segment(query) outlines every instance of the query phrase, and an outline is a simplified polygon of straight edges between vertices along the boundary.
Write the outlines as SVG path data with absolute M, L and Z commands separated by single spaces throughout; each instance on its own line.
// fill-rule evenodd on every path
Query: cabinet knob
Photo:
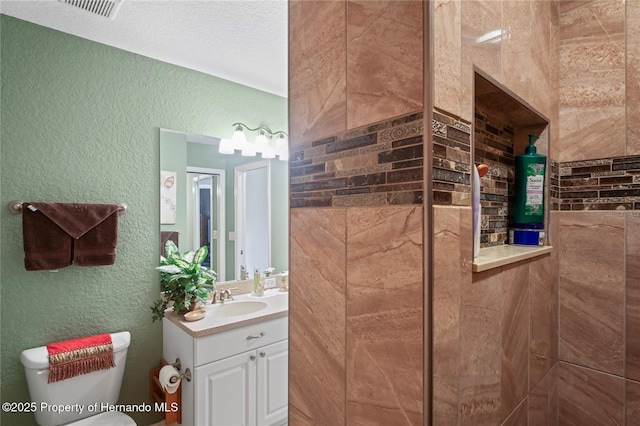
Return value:
M 264 352 L 260 352 L 260 357 L 264 358 L 266 355 L 266 353 Z
M 250 355 L 250 359 L 251 361 L 255 361 L 256 360 L 256 356 L 254 355 Z

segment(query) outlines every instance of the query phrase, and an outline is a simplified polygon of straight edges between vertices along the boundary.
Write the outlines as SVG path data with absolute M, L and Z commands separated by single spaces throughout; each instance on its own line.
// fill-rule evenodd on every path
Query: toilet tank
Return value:
M 117 404 L 125 366 L 127 350 L 130 343 L 130 332 L 120 332 L 111 334 L 114 352 L 115 367 L 86 374 L 48 384 L 49 367 L 48 354 L 46 346 L 29 349 L 23 351 L 20 358 L 24 368 L 31 401 L 36 403 L 35 417 L 38 424 L 42 426 L 56 426 L 79 420 L 108 410 L 107 406 Z M 68 406 L 68 410 L 57 410 L 56 407 Z

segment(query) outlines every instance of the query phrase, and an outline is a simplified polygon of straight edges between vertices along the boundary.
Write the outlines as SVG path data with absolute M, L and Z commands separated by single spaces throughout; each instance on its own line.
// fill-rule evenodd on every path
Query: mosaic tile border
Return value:
M 630 156 L 569 162 L 563 162 L 559 164 L 559 175 L 560 210 L 640 210 L 640 156 Z
M 448 205 L 469 206 L 471 202 L 471 123 L 465 121 L 442 110 L 434 109 L 433 114 L 432 127 L 433 143 L 432 147 L 433 155 L 433 184 L 433 205 Z
M 292 151 L 290 163 L 290 208 L 370 206 L 409 204 L 423 204 L 423 148 L 423 112 L 417 112 L 380 123 L 359 128 L 309 143 Z

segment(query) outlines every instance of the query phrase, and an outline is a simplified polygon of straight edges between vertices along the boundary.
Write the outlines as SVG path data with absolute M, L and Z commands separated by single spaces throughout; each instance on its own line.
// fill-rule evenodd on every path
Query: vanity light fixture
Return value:
M 234 123 L 235 131 L 231 140 L 226 139 L 222 139 L 219 146 L 219 152 L 225 154 L 233 154 L 236 150 L 241 151 L 243 156 L 256 156 L 259 152 L 263 158 L 270 159 L 277 157 L 281 160 L 288 161 L 288 146 L 286 136 L 288 134 L 283 131 L 271 131 L 268 127 L 262 126 L 252 129 L 242 123 Z M 247 140 L 244 130 L 258 133 L 255 142 Z

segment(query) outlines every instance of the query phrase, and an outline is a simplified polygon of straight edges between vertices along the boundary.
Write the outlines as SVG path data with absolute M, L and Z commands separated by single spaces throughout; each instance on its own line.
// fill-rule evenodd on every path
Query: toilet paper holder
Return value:
M 172 365 L 180 373 L 179 377 L 175 377 L 175 376 L 170 378 L 170 383 L 174 384 L 175 383 L 179 380 L 185 380 L 185 379 L 189 382 L 191 381 L 192 377 L 191 371 L 187 367 L 184 373 L 181 372 L 181 368 L 182 366 L 180 358 L 176 358 L 176 362 L 169 364 Z

